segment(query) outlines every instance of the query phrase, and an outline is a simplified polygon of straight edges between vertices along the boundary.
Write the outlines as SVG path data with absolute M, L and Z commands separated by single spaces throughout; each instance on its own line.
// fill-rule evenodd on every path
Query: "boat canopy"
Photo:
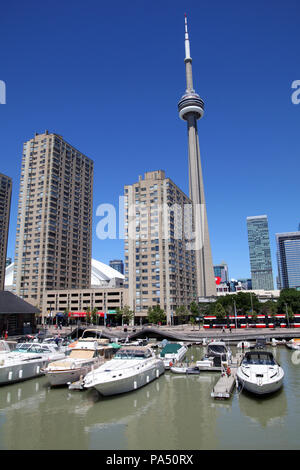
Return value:
M 182 345 L 177 343 L 169 343 L 165 345 L 165 346 L 162 350 L 160 354 L 161 357 L 165 357 L 166 354 L 175 354 L 179 351 L 178 350 L 182 348 Z
M 73 349 L 71 352 L 69 357 L 79 359 L 88 359 L 93 358 L 95 354 L 95 350 L 81 349 Z

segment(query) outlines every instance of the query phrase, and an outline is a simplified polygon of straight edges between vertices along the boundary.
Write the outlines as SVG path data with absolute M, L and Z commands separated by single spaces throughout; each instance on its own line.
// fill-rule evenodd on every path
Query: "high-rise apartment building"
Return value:
M 34 138 L 24 143 L 23 151 L 17 225 L 14 272 L 15 293 L 30 302 L 41 307 L 44 291 L 52 289 L 90 288 L 91 270 L 92 217 L 93 161 L 69 144 L 59 135 L 47 131 L 43 134 L 36 134 Z
M 289 232 L 276 234 L 277 251 L 278 273 L 278 289 L 289 288 L 296 288 L 300 289 L 300 231 L 295 232 Z
M 249 246 L 250 261 L 252 284 L 253 290 L 259 289 L 270 290 L 274 290 L 272 267 L 270 244 L 268 225 L 268 220 L 266 215 L 247 217 L 248 242 Z
M 5 272 L 6 266 L 6 262 L 7 246 L 9 226 L 10 210 L 11 198 L 12 186 L 12 182 L 11 178 L 5 175 L 0 173 L 0 290 L 4 290 Z
M 170 178 L 166 178 L 164 170 L 146 172 L 143 180 L 141 176 L 138 182 L 125 186 L 125 282 L 124 287 L 128 287 L 128 299 L 129 305 L 135 312 L 136 317 L 147 316 L 148 308 L 158 304 L 166 313 L 169 322 L 177 309 L 181 305 L 188 306 L 193 300 L 197 302 L 197 279 L 195 257 L 195 253 L 191 248 L 191 235 L 193 216 L 191 200 L 174 184 Z
M 124 274 L 124 264 L 122 260 L 112 260 L 109 262 L 109 266 L 116 270 L 122 274 Z

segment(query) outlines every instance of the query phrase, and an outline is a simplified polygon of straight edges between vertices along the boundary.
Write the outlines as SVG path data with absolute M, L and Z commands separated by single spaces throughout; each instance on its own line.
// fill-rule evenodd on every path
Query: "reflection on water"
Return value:
M 219 373 L 203 372 L 199 375 L 183 376 L 167 372 L 157 380 L 139 390 L 118 396 L 102 398 L 95 390 L 82 391 L 71 391 L 66 388 L 50 389 L 46 376 L 24 382 L 0 388 L 0 449 L 219 449 L 300 448 L 299 441 L 300 366 L 291 363 L 291 352 L 283 346 L 271 349 L 285 371 L 284 388 L 274 395 L 264 398 L 258 398 L 244 392 L 235 392 L 230 400 L 218 401 L 211 399 L 210 393 L 219 376 Z M 189 357 L 195 361 L 203 356 L 203 349 L 199 347 L 189 349 Z

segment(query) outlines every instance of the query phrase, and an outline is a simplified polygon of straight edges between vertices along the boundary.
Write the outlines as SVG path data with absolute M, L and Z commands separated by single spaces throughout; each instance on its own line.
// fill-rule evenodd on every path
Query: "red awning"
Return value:
M 82 317 L 86 317 L 87 313 L 85 312 L 69 312 L 68 315 L 70 317 L 75 317 L 77 318 Z M 103 317 L 105 316 L 105 313 L 103 312 L 96 312 L 96 315 L 100 315 L 98 316 Z

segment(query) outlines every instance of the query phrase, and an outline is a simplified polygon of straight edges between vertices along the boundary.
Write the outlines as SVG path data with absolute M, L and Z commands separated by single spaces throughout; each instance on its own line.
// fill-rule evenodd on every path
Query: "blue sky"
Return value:
M 58 134 L 95 161 L 94 190 L 93 256 L 107 263 L 111 258 L 123 258 L 123 240 L 99 240 L 96 236 L 96 207 L 103 202 L 118 205 L 118 197 L 123 194 L 123 185 L 135 182 L 145 171 L 161 169 L 188 194 L 187 138 L 186 125 L 178 118 L 177 103 L 185 90 L 184 53 L 184 12 L 188 15 L 195 88 L 205 102 L 205 114 L 198 127 L 213 258 L 215 265 L 224 259 L 228 263 L 230 276 L 235 278 L 250 276 L 246 216 L 268 214 L 274 277 L 277 273 L 275 253 L 275 232 L 295 231 L 300 221 L 299 205 L 300 105 L 291 103 L 292 81 L 300 79 L 299 60 L 299 21 L 300 5 L 297 0 L 278 1 L 186 0 L 107 2 L 88 0 L 81 2 L 65 0 L 30 1 L 5 2 L 1 7 L 0 52 L 0 79 L 5 81 L 7 89 L 7 105 L 0 105 L 0 171 L 13 178 L 13 188 L 8 255 L 14 257 L 14 251 L 22 143 L 45 129 Z

